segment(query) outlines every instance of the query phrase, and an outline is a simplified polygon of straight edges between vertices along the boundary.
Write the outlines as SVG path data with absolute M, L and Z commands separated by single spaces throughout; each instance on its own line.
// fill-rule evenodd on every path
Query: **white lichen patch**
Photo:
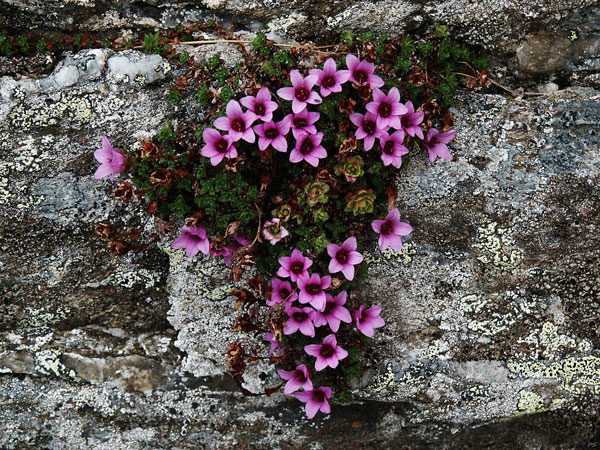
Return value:
M 519 394 L 519 398 L 517 406 L 518 411 L 525 413 L 533 413 L 542 411 L 546 408 L 542 397 L 538 394 L 534 392 L 526 390 L 522 390 Z
M 365 253 L 365 261 L 369 264 L 374 264 L 378 265 L 393 262 L 399 262 L 406 266 L 410 264 L 417 253 L 415 245 L 413 242 L 406 242 L 400 250 L 385 249 L 384 251 L 376 250 L 371 252 Z
M 547 362 L 529 361 L 509 361 L 507 367 L 515 377 L 546 379 L 555 379 L 561 382 L 561 386 L 567 391 L 572 394 L 576 394 L 591 393 L 595 395 L 600 394 L 600 358 L 596 356 L 586 356 L 582 357 L 571 357 L 556 361 Z
M 478 237 L 477 242 L 473 245 L 480 253 L 477 259 L 484 264 L 490 264 L 502 271 L 510 271 L 516 269 L 520 264 L 523 258 L 523 253 L 516 245 L 510 234 L 510 229 L 501 227 L 494 221 L 482 226 L 478 230 Z
M 143 268 L 134 270 L 129 269 L 123 266 L 119 266 L 115 271 L 102 281 L 95 283 L 88 283 L 87 286 L 94 288 L 105 286 L 117 286 L 130 289 L 137 286 L 143 289 L 149 289 L 155 286 L 160 278 L 160 274 Z

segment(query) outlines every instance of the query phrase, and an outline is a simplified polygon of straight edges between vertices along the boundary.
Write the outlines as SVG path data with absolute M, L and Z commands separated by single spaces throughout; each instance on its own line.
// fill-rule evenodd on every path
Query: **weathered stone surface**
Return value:
M 265 388 L 277 385 L 272 366 L 263 361 L 248 366 L 240 387 L 228 373 L 225 354 L 231 341 L 241 341 L 246 349 L 260 356 L 267 350 L 259 337 L 232 330 L 235 312 L 225 267 L 213 260 L 186 260 L 163 244 L 136 256 L 112 257 L 94 235 L 94 223 L 107 219 L 144 225 L 144 213 L 116 203 L 105 195 L 106 184 L 93 180 L 93 150 L 104 133 L 127 146 L 154 132 L 175 110 L 164 98 L 172 68 L 160 57 L 98 49 L 65 56 L 47 78 L 0 77 L 0 353 L 0 447 L 5 448 L 479 448 L 591 448 L 599 443 L 600 341 L 597 324 L 600 313 L 600 189 L 600 91 L 589 88 L 549 89 L 543 97 L 514 98 L 477 93 L 461 93 L 455 111 L 458 138 L 453 146 L 454 162 L 430 164 L 416 155 L 403 168 L 398 184 L 400 211 L 416 228 L 403 253 L 369 254 L 373 266 L 369 282 L 357 293 L 383 304 L 387 326 L 373 341 L 368 370 L 356 384 L 353 403 L 335 406 L 332 417 L 308 423 L 297 404 L 278 394 L 263 395 Z M 184 21 L 195 7 L 203 16 L 235 14 L 267 24 L 275 32 L 297 35 L 319 19 L 331 30 L 362 26 L 400 29 L 409 17 L 408 27 L 440 17 L 474 41 L 499 49 L 514 49 L 533 24 L 585 23 L 580 35 L 591 36 L 597 31 L 581 8 L 594 6 L 598 2 L 431 2 L 415 12 L 413 2 L 254 2 L 218 1 L 162 6 L 162 2 L 121 3 L 103 2 L 20 2 L 1 0 L 1 10 L 11 7 L 17 19 L 54 17 L 62 27 L 88 26 L 101 16 L 98 26 L 129 27 L 134 16 L 154 27 L 168 10 L 171 23 Z M 236 47 L 195 48 L 192 57 L 200 59 L 221 51 L 230 62 L 238 56 Z M 570 60 L 560 70 L 580 71 Z

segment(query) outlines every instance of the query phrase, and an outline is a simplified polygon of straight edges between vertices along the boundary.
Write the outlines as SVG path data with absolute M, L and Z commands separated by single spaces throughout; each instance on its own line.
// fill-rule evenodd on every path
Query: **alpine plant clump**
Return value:
M 405 159 L 422 153 L 431 161 L 452 159 L 447 145 L 456 134 L 429 109 L 419 108 L 419 99 L 403 97 L 394 79 L 378 73 L 374 62 L 349 53 L 341 59 L 327 58 L 321 67 L 306 71 L 291 69 L 283 80 L 274 76 L 246 88 L 244 97 L 229 99 L 209 125 L 195 129 L 202 141 L 193 149 L 181 147 L 173 130 L 163 130 L 153 142 L 144 142 L 140 151 L 127 156 L 104 138 L 95 158 L 101 163 L 95 177 L 113 177 L 125 171 L 137 194 L 146 200 L 149 212 L 171 223 L 178 217 L 185 220 L 171 246 L 193 259 L 201 254 L 224 259 L 236 281 L 252 265 L 259 274 L 250 280 L 253 290 L 237 290 L 234 294 L 242 304 L 252 297 L 270 310 L 267 323 L 237 325 L 239 329 L 263 333 L 272 363 L 277 364 L 283 393 L 303 403 L 307 418 L 329 413 L 337 393 L 348 389 L 347 376 L 360 369 L 367 339 L 385 324 L 382 306 L 365 302 L 356 289 L 367 273 L 364 253 L 376 247 L 398 251 L 413 229 L 395 206 L 395 181 Z M 245 364 L 235 360 L 238 374 Z

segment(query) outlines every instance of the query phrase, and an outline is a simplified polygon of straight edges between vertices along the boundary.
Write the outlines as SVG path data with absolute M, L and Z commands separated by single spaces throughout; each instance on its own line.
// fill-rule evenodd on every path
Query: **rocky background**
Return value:
M 243 378 L 244 395 L 229 373 L 225 356 L 229 342 L 241 340 L 244 346 L 265 353 L 260 339 L 231 331 L 235 313 L 226 268 L 213 260 L 189 261 L 159 245 L 139 254 L 121 257 L 110 254 L 93 229 L 102 220 L 145 220 L 142 212 L 127 210 L 107 196 L 108 184 L 93 180 L 93 151 L 104 133 L 129 146 L 154 133 L 180 109 L 164 99 L 174 68 L 158 55 L 97 49 L 51 57 L 0 58 L 0 127 L 0 448 L 133 449 L 168 448 L 246 449 L 419 448 L 493 449 L 600 448 L 600 187 L 600 2 L 596 0 L 410 0 L 350 1 L 208 0 L 202 1 L 0 0 L 0 29 L 80 31 L 170 28 L 214 19 L 247 34 L 264 29 L 275 39 L 322 40 L 345 29 L 423 34 L 434 24 L 446 24 L 455 38 L 484 48 L 494 59 L 493 77 L 507 89 L 460 93 L 454 112 L 458 136 L 453 146 L 454 162 L 430 164 L 423 158 L 404 168 L 399 184 L 401 212 L 416 228 L 403 253 L 372 254 L 371 278 L 363 294 L 382 304 L 387 325 L 374 341 L 368 370 L 357 383 L 353 402 L 335 407 L 332 416 L 309 423 L 296 403 L 279 394 L 265 395 L 264 388 L 275 384 L 273 368 L 261 360 L 249 366 Z M 219 45 L 189 48 L 195 58 L 221 52 L 226 61 L 236 61 L 237 47 Z M 46 67 L 46 74 L 32 76 L 30 67 Z

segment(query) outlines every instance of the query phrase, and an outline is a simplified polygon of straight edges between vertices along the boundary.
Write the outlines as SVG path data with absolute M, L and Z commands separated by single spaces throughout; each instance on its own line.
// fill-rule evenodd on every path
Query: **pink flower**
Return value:
M 425 137 L 423 144 L 427 150 L 429 159 L 431 162 L 435 161 L 438 157 L 446 161 L 450 161 L 452 157 L 448 149 L 446 144 L 453 140 L 456 135 L 456 130 L 450 130 L 447 132 L 441 132 L 435 128 L 431 128 Z
M 329 400 L 332 395 L 332 390 L 328 387 L 323 386 L 312 390 L 311 391 L 297 392 L 293 394 L 298 400 L 306 404 L 305 407 L 305 411 L 307 418 L 312 419 L 319 411 L 325 414 L 329 414 L 331 411 Z
M 383 80 L 378 76 L 374 75 L 375 68 L 373 64 L 363 60 L 359 60 L 354 54 L 348 54 L 346 57 L 346 63 L 350 72 L 350 76 L 349 80 L 359 86 L 367 86 L 372 89 L 382 87 L 384 84 Z
M 290 124 L 284 120 L 277 122 L 268 121 L 266 123 L 255 125 L 254 130 L 259 137 L 258 144 L 260 152 L 265 150 L 270 146 L 271 146 L 278 151 L 283 152 L 287 152 L 288 144 L 285 136 L 288 134 L 290 128 Z
M 305 161 L 313 167 L 317 167 L 319 163 L 319 159 L 327 158 L 327 153 L 325 149 L 321 144 L 323 137 L 323 133 L 319 133 L 313 134 L 304 133 L 298 136 L 295 147 L 290 154 L 289 160 L 293 163 L 297 163 L 303 161 Z
M 287 382 L 284 388 L 284 394 L 289 395 L 301 389 L 305 391 L 311 391 L 313 387 L 310 377 L 309 370 L 306 365 L 302 364 L 297 366 L 295 370 L 289 371 L 278 369 L 277 372 L 281 379 L 285 380 Z
M 209 252 L 209 241 L 207 237 L 206 230 L 201 226 L 186 226 L 182 227 L 180 236 L 173 241 L 170 248 L 177 249 L 184 249 L 188 257 L 194 257 L 199 251 L 208 256 Z
M 277 278 L 273 278 L 271 281 L 271 294 L 270 299 L 267 300 L 267 305 L 272 307 L 276 305 L 295 301 L 298 297 L 297 292 L 293 290 L 291 285 L 289 282 L 281 280 Z
M 355 237 L 349 237 L 341 245 L 331 244 L 327 245 L 327 253 L 332 258 L 329 264 L 329 272 L 333 274 L 334 273 L 342 272 L 344 276 L 347 280 L 352 281 L 354 277 L 355 270 L 354 266 L 361 263 L 363 261 L 363 257 L 357 250 L 357 241 Z
M 373 337 L 375 328 L 383 327 L 385 324 L 384 320 L 380 316 L 382 308 L 378 305 L 375 305 L 367 309 L 366 309 L 365 305 L 360 305 L 358 309 L 353 312 L 354 319 L 357 329 L 363 334 L 369 337 Z
M 203 139 L 205 143 L 204 147 L 201 150 L 201 155 L 210 159 L 211 165 L 216 166 L 225 158 L 230 159 L 236 158 L 238 156 L 237 151 L 230 136 L 228 135 L 222 136 L 217 130 L 210 128 L 206 128 L 203 132 Z
M 305 110 L 308 104 L 320 104 L 322 101 L 321 97 L 315 92 L 312 89 L 316 83 L 317 79 L 317 75 L 310 75 L 303 77 L 298 70 L 292 70 L 290 73 L 290 78 L 292 83 L 292 87 L 287 87 L 281 88 L 276 92 L 280 97 L 286 100 L 292 101 L 292 110 L 295 114 Z
M 336 296 L 332 296 L 328 294 L 326 298 L 326 305 L 323 312 L 319 312 L 315 311 L 313 319 L 314 325 L 318 327 L 328 324 L 330 328 L 333 332 L 337 332 L 340 326 L 340 322 L 351 323 L 352 319 L 350 313 L 347 308 L 343 306 L 347 300 L 347 291 L 342 291 Z
M 407 112 L 400 116 L 400 123 L 401 127 L 409 136 L 413 137 L 417 136 L 421 139 L 424 139 L 423 131 L 420 125 L 423 121 L 425 113 L 420 111 L 415 112 L 414 107 L 411 101 L 407 101 L 405 105 Z
M 290 306 L 286 308 L 286 313 L 288 316 L 288 320 L 284 323 L 284 327 L 283 331 L 286 336 L 294 333 L 299 330 L 304 336 L 314 337 L 315 333 L 313 319 L 314 310 L 309 307 L 302 307 L 302 308 Z
M 373 147 L 376 139 L 381 137 L 382 133 L 385 131 L 377 127 L 377 117 L 374 113 L 367 112 L 366 114 L 354 113 L 350 114 L 350 121 L 358 128 L 355 132 L 355 137 L 358 139 L 364 139 L 364 147 L 367 152 Z
M 383 91 L 376 88 L 373 92 L 373 101 L 366 105 L 366 110 L 377 116 L 377 128 L 384 130 L 391 126 L 397 128 L 401 127 L 399 116 L 407 112 L 407 108 L 399 102 L 400 98 L 400 94 L 397 88 L 393 87 L 386 96 Z
M 331 277 L 329 276 L 320 277 L 316 272 L 308 277 L 303 277 L 298 280 L 298 287 L 300 290 L 299 301 L 303 304 L 310 303 L 317 311 L 322 311 L 325 309 L 326 297 L 324 290 L 330 287 L 331 283 Z
M 380 249 L 383 250 L 389 247 L 395 250 L 400 250 L 402 247 L 402 241 L 401 236 L 405 236 L 412 232 L 413 229 L 411 225 L 405 222 L 400 221 L 400 215 L 398 209 L 396 208 L 389 212 L 386 218 L 382 220 L 374 220 L 371 225 L 374 231 L 379 234 L 379 239 L 378 241 Z
M 320 88 L 320 93 L 322 97 L 326 97 L 333 93 L 338 93 L 342 91 L 342 84 L 346 83 L 350 76 L 350 72 L 347 70 L 337 70 L 336 64 L 334 58 L 330 58 L 325 61 L 322 71 L 321 69 L 312 69 L 310 73 L 318 75 L 317 84 Z
M 126 167 L 126 156 L 120 151 L 122 150 L 113 147 L 108 137 L 104 136 L 101 139 L 101 148 L 94 152 L 94 157 L 100 164 L 94 175 L 95 179 L 100 179 L 108 177 L 112 178 L 124 171 Z
M 271 100 L 271 91 L 266 87 L 262 87 L 258 92 L 256 96 L 247 96 L 240 99 L 240 103 L 250 111 L 259 119 L 268 122 L 272 120 L 274 111 L 278 108 L 278 104 L 274 101 Z
M 255 143 L 255 135 L 251 125 L 256 119 L 255 114 L 249 111 L 244 113 L 239 103 L 234 100 L 230 100 L 226 107 L 226 117 L 220 117 L 216 119 L 214 123 L 215 127 L 221 130 L 228 131 L 232 141 L 235 142 L 241 139 L 250 143 Z
M 269 356 L 281 356 L 282 354 L 282 348 L 281 344 L 277 339 L 273 333 L 269 332 L 263 335 L 263 339 L 266 341 L 270 343 Z
M 379 139 L 380 145 L 382 151 L 381 156 L 384 166 L 388 166 L 391 165 L 397 168 L 400 168 L 402 161 L 402 156 L 409 153 L 409 150 L 403 145 L 404 135 L 404 131 L 400 130 L 390 135 L 387 133 L 382 133 Z
M 224 247 L 223 253 L 222 255 L 224 259 L 224 263 L 228 266 L 232 265 L 233 257 L 239 248 L 247 246 L 252 242 L 245 237 L 238 235 L 233 235 L 234 242 Z
M 295 140 L 297 138 L 305 133 L 312 134 L 316 134 L 317 132 L 316 126 L 313 124 L 320 118 L 320 113 L 308 111 L 308 109 L 306 109 L 296 114 L 289 114 L 284 117 L 283 121 L 288 123 L 291 127 Z
M 300 277 L 308 277 L 308 270 L 312 265 L 312 260 L 304 256 L 298 249 L 294 249 L 289 257 L 288 256 L 280 257 L 278 261 L 281 267 L 277 270 L 277 275 L 281 277 L 290 277 L 292 282 L 297 282 Z
M 279 218 L 274 218 L 267 221 L 263 225 L 263 235 L 273 246 L 281 240 L 289 235 L 288 231 L 281 225 Z
M 337 345 L 336 334 L 331 334 L 324 338 L 321 344 L 313 344 L 307 345 L 303 348 L 307 354 L 316 357 L 315 370 L 320 371 L 327 367 L 336 368 L 338 365 L 340 360 L 342 360 L 348 356 L 348 352 Z

